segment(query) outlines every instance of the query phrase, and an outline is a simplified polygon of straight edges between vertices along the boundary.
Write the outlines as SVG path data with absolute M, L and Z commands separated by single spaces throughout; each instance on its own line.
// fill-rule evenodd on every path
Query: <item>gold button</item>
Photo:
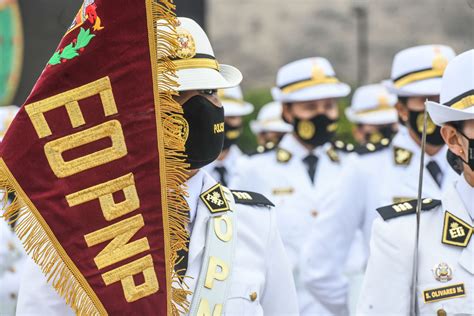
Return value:
M 437 316 L 447 316 L 447 314 L 445 310 L 443 309 L 439 309 L 437 312 Z
M 432 202 L 433 200 L 429 198 L 423 200 L 423 204 L 428 204 Z
M 366 146 L 366 148 L 370 151 L 375 151 L 376 149 L 375 145 L 371 143 L 368 143 Z
M 249 296 L 251 301 L 255 301 L 257 298 L 257 294 L 256 292 L 252 292 Z
M 381 141 L 381 143 L 382 145 L 387 146 L 389 144 L 390 140 L 386 138 L 383 138 Z

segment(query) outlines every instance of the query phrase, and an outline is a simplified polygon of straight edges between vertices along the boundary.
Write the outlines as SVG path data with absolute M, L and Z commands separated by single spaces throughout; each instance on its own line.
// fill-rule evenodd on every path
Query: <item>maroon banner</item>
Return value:
M 78 313 L 95 314 L 115 314 L 166 315 L 170 309 L 171 294 L 173 245 L 168 244 L 182 227 L 178 226 L 168 227 L 174 211 L 167 203 L 177 197 L 169 197 L 164 178 L 179 188 L 180 181 L 167 174 L 167 164 L 174 159 L 163 141 L 165 133 L 170 134 L 173 124 L 164 131 L 161 123 L 163 102 L 168 102 L 167 110 L 177 105 L 172 102 L 170 88 L 173 84 L 163 72 L 168 71 L 171 76 L 174 70 L 158 66 L 155 22 L 159 19 L 174 20 L 169 2 L 156 4 L 151 0 L 86 0 L 38 80 L 30 95 L 11 126 L 1 145 L 0 181 L 5 190 L 15 192 L 18 198 L 9 207 L 5 215 L 9 220 L 17 220 L 16 230 L 28 252 L 52 281 L 54 287 Z M 166 47 L 173 47 L 172 37 L 160 39 Z M 173 163 L 173 171 L 180 170 L 180 160 Z

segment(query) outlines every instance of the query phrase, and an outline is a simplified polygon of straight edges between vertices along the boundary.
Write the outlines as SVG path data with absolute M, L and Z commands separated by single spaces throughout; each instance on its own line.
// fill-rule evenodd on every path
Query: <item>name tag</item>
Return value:
M 272 194 L 275 195 L 289 195 L 294 193 L 294 189 L 291 187 L 287 187 L 285 188 L 276 188 L 272 189 Z
M 449 286 L 438 288 L 425 290 L 423 293 L 424 303 L 430 303 L 442 300 L 448 299 L 465 296 L 466 295 L 465 290 L 464 283 L 459 283 L 461 284 L 456 284 Z

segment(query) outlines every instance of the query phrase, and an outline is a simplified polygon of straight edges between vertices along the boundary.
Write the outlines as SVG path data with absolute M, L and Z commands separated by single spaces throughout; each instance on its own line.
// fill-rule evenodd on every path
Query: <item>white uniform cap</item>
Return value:
M 276 102 L 271 102 L 263 106 L 260 110 L 256 120 L 250 121 L 250 128 L 254 134 L 258 134 L 264 132 L 277 132 L 284 133 L 291 132 L 294 128 L 290 125 L 283 121 L 282 116 L 282 103 L 274 101 Z
M 337 79 L 333 68 L 327 59 L 320 57 L 313 58 L 307 58 L 292 62 L 280 68 L 278 72 L 276 86 L 272 90 L 272 95 L 275 101 L 286 102 L 298 102 L 316 100 L 328 98 L 335 98 L 347 96 L 350 92 L 350 86 L 341 82 Z
M 252 113 L 254 109 L 253 105 L 243 100 L 243 95 L 240 86 L 235 87 L 226 89 L 222 89 L 218 91 L 218 96 L 223 105 L 224 109 L 224 113 L 226 117 L 233 116 L 244 116 Z
M 428 112 L 433 121 L 439 126 L 447 122 L 474 120 L 474 50 L 469 50 L 456 57 L 448 64 L 442 80 L 442 85 L 440 97 L 440 103 L 430 101 L 426 102 Z
M 205 32 L 194 20 L 188 18 L 178 17 L 180 24 L 176 29 L 178 40 L 178 48 L 176 52 L 176 57 L 172 58 L 177 70 L 176 72 L 178 85 L 177 91 L 197 90 L 218 89 L 228 88 L 236 86 L 242 81 L 242 73 L 235 67 L 218 63 L 216 59 L 210 42 Z M 161 23 L 158 20 L 158 31 L 166 32 L 170 33 L 170 28 L 169 23 Z M 163 47 L 159 48 L 158 53 L 166 51 Z
M 19 107 L 12 105 L 10 106 L 1 106 L 0 109 L 0 141 L 2 141 L 5 134 L 10 125 L 18 112 L 19 111 Z
M 391 80 L 383 81 L 389 91 L 399 96 L 405 97 L 416 96 L 426 96 L 439 95 L 441 90 L 441 79 L 448 62 L 456 55 L 452 48 L 442 45 L 424 45 L 410 48 L 403 50 L 396 54 L 392 65 Z
M 388 92 L 388 91 L 382 84 L 373 84 L 360 87 L 356 90 L 353 96 L 351 106 L 346 108 L 345 112 L 347 117 L 351 122 L 359 124 L 364 124 L 379 125 L 396 123 L 398 120 L 398 115 L 394 105 L 397 103 L 397 96 Z

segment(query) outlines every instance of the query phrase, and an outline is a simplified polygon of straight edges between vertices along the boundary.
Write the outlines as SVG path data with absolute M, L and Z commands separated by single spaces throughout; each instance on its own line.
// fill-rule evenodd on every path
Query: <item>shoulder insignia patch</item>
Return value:
M 333 142 L 332 143 L 333 147 L 334 147 L 338 150 L 349 153 L 354 151 L 355 150 L 355 146 L 354 145 L 350 143 L 346 143 L 341 140 L 337 140 Z
M 472 227 L 467 223 L 450 213 L 451 212 L 445 211 L 444 221 L 442 239 L 442 243 L 459 247 L 465 247 L 468 245 L 469 241 L 472 236 L 474 229 L 474 227 Z
M 249 205 L 271 206 L 275 206 L 271 201 L 261 194 L 247 191 L 231 190 L 235 200 L 235 203 Z
M 358 155 L 363 155 L 379 151 L 386 148 L 390 145 L 390 140 L 387 138 L 383 138 L 380 142 L 376 143 L 368 143 L 364 145 L 358 146 L 355 151 Z
M 404 165 L 406 166 L 410 164 L 413 154 L 412 152 L 406 149 L 400 147 L 394 146 L 394 160 L 396 165 Z
M 220 183 L 218 183 L 206 191 L 201 194 L 200 197 L 203 202 L 207 207 L 211 213 L 215 213 L 224 212 L 230 210 L 228 202 L 224 195 L 224 192 L 222 191 L 222 187 Z
M 284 149 L 280 148 L 278 148 L 276 152 L 276 157 L 278 162 L 282 163 L 286 163 L 291 160 L 292 156 L 292 154 L 288 151 Z
M 334 147 L 331 146 L 326 152 L 330 160 L 333 162 L 339 163 L 340 161 L 339 155 L 338 154 Z
M 384 220 L 388 220 L 393 218 L 416 213 L 417 199 L 406 201 L 407 202 L 398 203 L 383 207 L 377 208 L 377 212 L 381 215 Z M 424 211 L 430 210 L 441 204 L 441 200 L 435 200 L 427 198 L 422 200 L 422 205 L 421 210 Z

